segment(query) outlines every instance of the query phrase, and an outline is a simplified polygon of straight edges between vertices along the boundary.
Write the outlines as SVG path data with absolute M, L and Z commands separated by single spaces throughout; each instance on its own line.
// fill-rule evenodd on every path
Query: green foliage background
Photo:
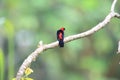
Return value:
M 39 41 L 42 40 L 44 44 L 47 44 L 56 41 L 56 32 L 59 28 L 63 26 L 66 28 L 65 32 L 65 36 L 67 36 L 83 32 L 90 29 L 103 20 L 110 10 L 111 4 L 113 0 L 0 0 L 0 48 L 3 50 L 0 50 L 0 70 L 2 69 L 0 76 L 2 76 L 2 80 L 11 80 L 16 74 L 20 66 L 24 60 L 29 54 L 35 50 L 37 46 Z M 120 68 L 119 63 L 120 59 L 119 54 L 116 54 L 117 50 L 117 45 L 120 35 L 120 20 L 115 18 L 105 27 L 105 28 L 96 33 L 91 36 L 82 39 L 76 40 L 66 44 L 64 48 L 57 47 L 53 49 L 43 52 L 34 63 L 32 63 L 31 67 L 35 72 L 30 76 L 36 80 L 120 80 Z M 120 1 L 118 0 L 115 11 L 120 12 Z

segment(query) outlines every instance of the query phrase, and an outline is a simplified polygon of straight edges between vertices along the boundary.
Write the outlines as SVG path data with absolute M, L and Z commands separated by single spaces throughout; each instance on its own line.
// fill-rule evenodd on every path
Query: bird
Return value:
M 58 30 L 57 31 L 57 40 L 59 41 L 59 45 L 60 47 L 64 47 L 64 32 L 65 28 L 63 27 Z

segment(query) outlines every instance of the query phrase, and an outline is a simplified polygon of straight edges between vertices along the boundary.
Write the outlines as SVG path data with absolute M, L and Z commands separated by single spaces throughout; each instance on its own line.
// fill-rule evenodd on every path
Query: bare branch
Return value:
M 91 29 L 85 32 L 75 35 L 69 36 L 65 38 L 65 42 L 67 42 L 71 41 L 75 39 L 81 38 L 91 35 L 97 31 L 103 28 L 104 26 L 105 28 L 105 25 L 109 23 L 111 19 L 112 18 L 118 15 L 116 15 L 116 14 L 111 12 L 111 13 L 108 14 L 104 20 L 97 25 Z
M 120 18 L 120 14 L 116 13 L 115 12 L 115 17 Z
M 114 10 L 117 0 L 114 0 L 111 7 L 111 12 L 114 12 Z
M 104 27 L 109 23 L 111 19 L 115 17 L 120 18 L 120 14 L 114 12 L 114 8 L 117 1 L 118 0 L 114 0 L 111 7 L 111 11 L 106 17 L 103 21 L 98 24 L 91 29 L 82 33 L 69 36 L 64 39 L 64 41 L 65 43 L 78 39 L 85 37 L 86 37 L 93 34 L 97 31 L 98 31 Z M 57 46 L 58 46 L 58 41 L 48 44 L 44 45 L 43 46 L 42 41 L 40 41 L 39 44 L 38 48 L 32 53 L 27 57 L 19 69 L 17 73 L 16 78 L 18 80 L 20 80 L 23 75 L 26 68 L 34 61 L 35 61 L 35 60 L 39 54 L 48 49 L 53 48 Z
M 117 53 L 120 53 L 120 40 L 118 43 L 118 49 Z

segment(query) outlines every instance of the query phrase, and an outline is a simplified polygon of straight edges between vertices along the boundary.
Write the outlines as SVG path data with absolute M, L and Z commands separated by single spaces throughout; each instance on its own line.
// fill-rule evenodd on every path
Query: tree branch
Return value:
M 65 43 L 78 39 L 85 37 L 86 37 L 93 34 L 98 31 L 104 27 L 109 23 L 111 19 L 115 17 L 120 18 L 120 14 L 119 14 L 115 12 L 114 11 L 114 10 L 117 0 L 114 0 L 111 7 L 110 13 L 106 16 L 104 20 L 95 26 L 91 29 L 82 33 L 77 34 L 66 37 L 64 40 Z M 39 54 L 48 49 L 53 48 L 58 46 L 58 41 L 48 44 L 44 45 L 43 46 L 42 41 L 40 41 L 39 46 L 39 47 L 26 58 L 21 66 L 18 71 L 16 77 L 17 80 L 20 80 L 21 78 L 24 74 L 25 69 L 34 61 L 35 61 L 35 60 Z
M 114 10 L 117 0 L 114 0 L 111 7 L 111 12 L 114 12 Z
M 117 53 L 120 53 L 120 41 L 118 41 L 118 49 Z

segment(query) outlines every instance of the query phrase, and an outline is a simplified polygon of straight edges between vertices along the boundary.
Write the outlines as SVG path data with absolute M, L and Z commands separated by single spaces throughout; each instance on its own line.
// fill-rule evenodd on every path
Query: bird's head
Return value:
M 63 31 L 66 29 L 63 27 L 61 28 L 59 29 Z

